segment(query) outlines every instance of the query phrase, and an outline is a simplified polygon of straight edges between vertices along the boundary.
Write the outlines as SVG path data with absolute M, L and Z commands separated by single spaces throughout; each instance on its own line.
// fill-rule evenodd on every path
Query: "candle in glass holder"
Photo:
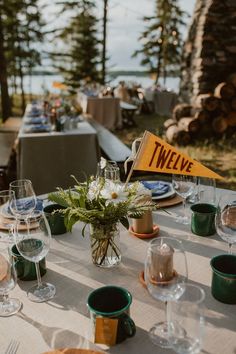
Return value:
M 165 243 L 163 243 L 163 244 L 157 247 L 153 250 L 151 255 L 152 257 L 152 269 L 151 273 L 154 281 L 159 282 L 164 282 L 169 281 L 174 277 L 173 262 L 173 257 L 174 249 L 170 246 Z

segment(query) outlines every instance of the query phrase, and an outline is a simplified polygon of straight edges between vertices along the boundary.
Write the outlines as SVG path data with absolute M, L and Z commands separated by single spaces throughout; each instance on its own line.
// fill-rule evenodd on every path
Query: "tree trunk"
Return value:
M 19 63 L 18 61 L 19 67 L 19 73 L 20 81 L 21 95 L 21 99 L 22 115 L 23 115 L 25 111 L 26 105 L 25 99 L 24 86 L 24 77 L 22 67 L 21 59 L 19 57 Z
M 107 28 L 107 16 L 108 0 L 104 0 L 103 17 L 103 31 L 102 48 L 102 84 L 104 85 L 106 81 L 106 46 Z
M 7 78 L 8 80 L 7 69 L 7 65 L 4 48 L 4 41 L 3 28 L 2 19 L 2 15 L 0 12 L 0 79 L 1 95 L 1 99 L 2 117 L 4 122 L 11 114 L 11 103 L 8 88 L 8 83 Z

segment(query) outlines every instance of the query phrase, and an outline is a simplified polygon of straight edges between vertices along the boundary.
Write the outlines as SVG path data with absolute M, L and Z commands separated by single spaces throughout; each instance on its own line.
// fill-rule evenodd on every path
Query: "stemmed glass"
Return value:
M 35 211 L 33 216 L 27 220 L 23 219 L 18 221 L 14 235 L 15 237 L 15 243 L 18 250 L 21 255 L 26 259 L 30 261 L 35 263 L 37 278 L 37 284 L 28 290 L 27 294 L 30 300 L 36 302 L 43 302 L 53 298 L 56 292 L 55 286 L 49 283 L 42 282 L 40 272 L 39 266 L 39 262 L 46 256 L 49 251 L 51 238 L 51 233 L 49 225 L 44 213 L 39 211 Z
M 184 224 L 188 224 L 190 223 L 190 219 L 187 215 L 186 208 L 186 199 L 192 194 L 194 190 L 196 185 L 197 179 L 195 176 L 181 175 L 173 175 L 172 178 L 172 183 L 173 187 L 177 194 L 183 198 L 183 212 L 184 216 L 178 216 L 176 220 L 176 222 Z
M 0 300 L 0 317 L 7 317 L 12 315 L 18 312 L 22 308 L 22 303 L 17 299 L 13 298 L 9 298 L 9 291 L 13 290 L 16 284 L 17 280 L 17 276 L 14 264 L 13 258 L 9 256 L 8 247 L 6 247 L 6 243 L 3 248 L 1 243 L 0 256 L 0 296 L 2 296 L 2 300 Z
M 232 254 L 232 246 L 236 241 L 236 192 L 230 191 L 230 194 L 226 194 L 221 197 L 218 204 L 215 220 L 215 224 L 217 233 L 223 240 L 227 242 L 229 247 L 228 250 L 229 254 Z
M 149 244 L 145 264 L 145 281 L 148 290 L 153 297 L 158 300 L 165 301 L 166 303 L 166 321 L 155 324 L 150 330 L 149 334 L 153 343 L 165 348 L 171 347 L 170 340 L 170 315 L 168 302 L 178 299 L 184 293 L 184 285 L 187 279 L 187 265 L 185 253 L 181 241 L 170 237 L 162 237 L 152 240 Z
M 9 200 L 13 199 L 14 195 L 14 192 L 9 190 L 2 190 L 4 191 L 0 191 L 0 230 L 1 230 L 0 234 L 0 238 L 4 239 L 5 241 L 9 242 L 13 241 L 13 236 L 14 220 L 8 216 L 11 216 L 9 212 Z
M 199 353 L 202 347 L 202 340 L 203 342 L 205 324 L 204 317 L 204 304 L 205 294 L 204 290 L 200 287 L 192 284 L 185 284 L 183 293 L 179 299 L 170 303 L 171 313 L 170 341 L 172 345 L 172 349 L 177 353 L 182 354 L 195 354 Z
M 24 179 L 20 179 L 22 180 L 16 180 L 10 183 L 9 187 L 10 191 L 14 192 L 10 199 L 10 209 L 12 213 L 16 218 L 17 219 L 28 219 L 36 207 L 37 202 L 35 193 L 33 187 L 32 183 L 30 180 Z

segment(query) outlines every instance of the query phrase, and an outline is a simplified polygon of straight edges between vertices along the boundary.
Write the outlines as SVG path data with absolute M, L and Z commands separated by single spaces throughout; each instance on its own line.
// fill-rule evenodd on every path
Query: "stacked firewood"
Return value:
M 236 132 L 236 73 L 231 75 L 227 82 L 222 82 L 215 87 L 214 93 L 200 94 L 192 105 L 182 103 L 174 107 L 172 118 L 165 121 L 164 126 L 166 130 L 166 137 L 169 143 L 176 143 L 179 145 L 186 145 L 202 138 L 219 137 L 225 134 L 229 135 Z

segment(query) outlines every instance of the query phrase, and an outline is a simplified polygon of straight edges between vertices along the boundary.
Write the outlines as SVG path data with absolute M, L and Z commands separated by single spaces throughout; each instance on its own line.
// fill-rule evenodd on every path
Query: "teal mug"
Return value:
M 220 255 L 212 258 L 210 263 L 212 270 L 212 275 L 211 292 L 214 298 L 221 302 L 228 304 L 236 304 L 236 256 L 229 254 L 223 254 L 225 255 Z
M 49 205 L 48 205 L 43 209 L 51 230 L 51 234 L 54 235 L 58 235 L 63 234 L 67 232 L 66 227 L 64 223 L 64 215 L 59 211 L 66 208 L 58 204 L 51 204 Z
M 89 296 L 87 301 L 87 305 L 89 309 L 93 327 L 94 337 L 94 342 L 112 345 L 122 342 L 127 338 L 135 336 L 136 330 L 134 321 L 130 318 L 129 314 L 130 306 L 132 302 L 132 296 L 129 291 L 121 287 L 113 286 L 104 286 L 93 291 Z
M 35 263 L 28 260 L 21 256 L 18 251 L 16 245 L 13 245 L 10 250 L 10 254 L 13 260 L 13 261 L 18 279 L 25 281 L 29 281 L 36 280 L 37 278 Z M 44 257 L 39 263 L 39 267 L 41 276 L 45 275 L 46 271 L 46 261 Z
M 190 208 L 192 212 L 191 219 L 191 231 L 195 234 L 201 236 L 208 236 L 212 235 L 216 232 L 215 225 L 215 217 L 217 208 L 214 205 L 205 203 L 199 203 L 192 205 Z

